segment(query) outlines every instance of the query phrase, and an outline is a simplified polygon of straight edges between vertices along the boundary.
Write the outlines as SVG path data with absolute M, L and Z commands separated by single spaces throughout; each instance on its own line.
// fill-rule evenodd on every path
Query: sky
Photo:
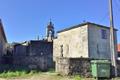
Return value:
M 45 35 L 46 27 L 51 18 L 55 28 L 55 31 L 58 31 L 65 28 L 75 25 L 79 24 L 85 21 L 87 22 L 91 22 L 107 26 L 109 26 L 109 8 L 108 1 L 110 0 L 0 0 L 0 17 L 2 20 L 7 39 L 9 43 L 14 42 L 19 42 L 29 40 L 34 40 L 39 35 L 41 39 L 45 37 Z M 113 0 L 113 4 L 114 20 L 114 25 L 118 30 L 117 34 L 118 38 L 118 43 L 120 43 L 120 4 L 120 0 Z

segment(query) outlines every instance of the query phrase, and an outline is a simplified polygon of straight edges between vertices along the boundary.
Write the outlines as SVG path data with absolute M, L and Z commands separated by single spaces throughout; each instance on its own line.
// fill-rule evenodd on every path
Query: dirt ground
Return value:
M 1 78 L 0 79 L 1 80 L 74 80 L 72 77 L 72 79 L 69 77 L 58 76 L 56 73 L 38 73 L 40 74 L 35 74 L 31 76 L 23 77 L 18 77 L 9 79 L 5 78 L 7 79 Z

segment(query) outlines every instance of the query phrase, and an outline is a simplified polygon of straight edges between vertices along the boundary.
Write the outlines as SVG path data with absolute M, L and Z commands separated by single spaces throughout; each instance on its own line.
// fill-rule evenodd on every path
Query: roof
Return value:
M 12 44 L 13 46 L 17 46 L 26 44 L 31 43 L 38 43 L 36 42 L 43 43 L 48 43 L 46 44 L 51 43 L 53 42 L 49 42 L 45 40 L 28 40 L 30 41 L 18 42 L 13 42 Z
M 12 45 L 15 46 L 23 45 L 27 43 L 29 41 L 25 41 L 23 42 L 13 42 Z
M 120 52 L 120 44 L 118 44 L 118 52 Z
M 5 42 L 7 42 L 7 40 L 4 30 L 3 25 L 1 19 L 0 20 L 0 29 L 4 38 Z
M 64 30 L 57 31 L 57 33 L 58 33 L 70 30 L 71 29 L 77 28 L 82 26 L 91 24 L 92 25 L 96 25 L 96 26 L 105 28 L 109 29 L 111 28 L 103 25 L 102 25 L 94 23 L 89 22 L 85 22 L 74 26 L 72 26 L 68 28 L 62 29 Z M 118 30 L 116 29 L 115 29 L 116 31 Z
M 28 42 L 32 43 L 36 42 L 45 43 L 51 43 L 53 42 L 49 42 L 45 40 L 31 40 Z

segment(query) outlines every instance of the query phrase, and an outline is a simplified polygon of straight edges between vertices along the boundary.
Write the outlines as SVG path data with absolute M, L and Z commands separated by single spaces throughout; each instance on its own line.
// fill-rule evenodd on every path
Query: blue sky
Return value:
M 55 30 L 57 31 L 70 26 L 79 24 L 83 22 L 84 20 L 87 21 L 96 23 L 104 25 L 109 26 L 109 13 L 108 4 L 108 0 L 0 0 L 0 18 L 2 19 L 4 26 L 4 27 L 8 41 L 9 42 L 16 42 L 34 39 L 39 35 L 41 39 L 42 38 L 45 36 L 45 31 L 46 27 L 51 17 L 53 24 L 54 22 Z M 120 20 L 119 22 L 120 16 L 120 0 L 113 0 L 114 14 L 114 22 L 115 26 L 117 29 L 120 30 Z M 119 31 L 118 32 L 118 41 L 120 44 L 120 35 L 119 37 L 120 31 Z

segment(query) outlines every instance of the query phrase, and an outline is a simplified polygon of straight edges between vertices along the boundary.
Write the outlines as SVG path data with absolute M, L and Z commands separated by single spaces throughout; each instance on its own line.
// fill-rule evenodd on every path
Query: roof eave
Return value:
M 76 28 L 86 25 L 92 24 L 97 26 L 110 29 L 111 28 L 103 25 L 101 25 L 89 22 L 85 22 L 85 23 L 80 24 L 67 28 L 66 28 L 62 30 L 56 32 L 59 33 L 70 30 Z M 115 29 L 113 30 L 117 31 L 119 30 Z

